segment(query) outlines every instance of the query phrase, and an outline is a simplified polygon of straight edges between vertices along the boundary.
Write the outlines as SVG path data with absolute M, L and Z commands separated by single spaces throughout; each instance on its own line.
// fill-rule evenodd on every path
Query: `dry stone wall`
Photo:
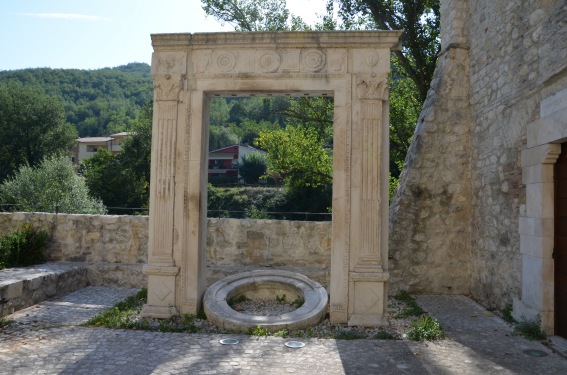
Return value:
M 234 273 L 259 268 L 273 268 L 295 270 L 312 278 L 325 286 L 329 286 L 329 272 L 331 255 L 331 222 L 305 222 L 270 220 L 210 219 L 208 221 L 207 254 L 207 284 Z M 150 220 L 144 216 L 77 215 L 37 213 L 0 213 L 0 236 L 29 223 L 33 228 L 47 228 L 53 237 L 48 250 L 49 259 L 55 261 L 70 261 L 92 263 L 102 263 L 95 268 L 89 268 L 89 280 L 96 280 L 97 284 L 108 284 L 135 285 L 141 283 L 141 266 L 147 262 L 148 225 Z

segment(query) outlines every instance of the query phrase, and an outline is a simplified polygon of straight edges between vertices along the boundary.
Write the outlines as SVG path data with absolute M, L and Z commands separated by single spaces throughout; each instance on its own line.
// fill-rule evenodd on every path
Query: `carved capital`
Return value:
M 182 87 L 183 80 L 181 75 L 171 75 L 167 74 L 163 76 L 159 76 L 155 77 L 154 82 L 154 89 L 156 100 L 161 101 L 177 101 Z
M 386 74 L 379 75 L 373 74 L 362 75 L 358 75 L 356 80 L 357 90 L 356 89 L 358 99 L 368 99 L 387 100 L 388 96 L 388 78 Z

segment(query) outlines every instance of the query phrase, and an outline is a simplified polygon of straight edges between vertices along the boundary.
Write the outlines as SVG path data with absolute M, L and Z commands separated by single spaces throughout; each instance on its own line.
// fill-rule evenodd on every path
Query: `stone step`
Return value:
M 5 269 L 0 271 L 0 317 L 8 315 L 51 298 L 68 294 L 85 287 L 88 283 L 87 272 L 88 267 L 86 263 L 64 262 L 50 262 L 48 263 L 22 268 L 15 268 Z

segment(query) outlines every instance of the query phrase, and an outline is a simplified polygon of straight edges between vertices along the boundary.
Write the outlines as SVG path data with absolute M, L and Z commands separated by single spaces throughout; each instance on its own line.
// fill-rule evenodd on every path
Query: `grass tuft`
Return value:
M 411 327 L 407 334 L 408 339 L 415 341 L 431 341 L 444 338 L 445 334 L 440 324 L 437 320 L 432 318 L 428 315 L 424 315 L 422 318 L 413 322 Z
M 395 338 L 392 334 L 384 330 L 380 329 L 373 337 L 374 339 L 387 340 L 394 340 Z

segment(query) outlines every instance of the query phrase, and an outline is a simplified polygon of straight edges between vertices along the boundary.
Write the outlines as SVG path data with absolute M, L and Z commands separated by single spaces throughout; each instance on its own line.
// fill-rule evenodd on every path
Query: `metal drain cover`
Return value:
M 540 350 L 532 349 L 526 349 L 528 350 L 524 350 L 523 353 L 535 357 L 544 357 L 548 356 L 548 353 L 545 352 Z
M 291 348 L 301 348 L 305 346 L 305 343 L 298 341 L 289 341 L 284 343 L 285 346 Z
M 226 339 L 222 339 L 218 342 L 223 345 L 235 345 L 239 343 L 239 340 L 230 338 Z

